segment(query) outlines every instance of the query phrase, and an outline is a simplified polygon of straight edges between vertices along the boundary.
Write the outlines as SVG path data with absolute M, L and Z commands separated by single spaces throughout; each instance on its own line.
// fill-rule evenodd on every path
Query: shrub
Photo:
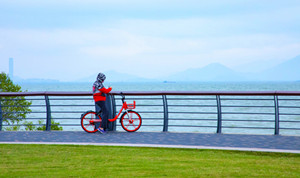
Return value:
M 13 126 L 15 125 L 19 125 L 20 122 L 25 118 L 27 114 L 31 112 L 30 105 L 31 107 L 32 102 L 26 101 L 25 97 L 23 96 L 19 96 L 17 97 L 0 97 L 0 101 L 2 112 L 2 118 L 3 118 L 2 122 L 6 125 L 12 125 L 11 127 L 7 127 L 6 130 L 19 130 L 21 126 Z M 19 85 L 15 85 L 6 74 L 2 72 L 0 75 L 0 92 L 22 92 L 21 88 Z

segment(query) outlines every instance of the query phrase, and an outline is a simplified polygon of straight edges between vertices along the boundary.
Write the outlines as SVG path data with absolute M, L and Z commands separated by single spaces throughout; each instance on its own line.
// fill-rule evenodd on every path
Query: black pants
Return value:
M 105 129 L 105 131 L 108 127 L 108 116 L 109 112 L 105 101 L 99 101 L 94 103 L 100 107 L 102 112 L 101 113 L 102 122 L 101 123 L 101 127 Z

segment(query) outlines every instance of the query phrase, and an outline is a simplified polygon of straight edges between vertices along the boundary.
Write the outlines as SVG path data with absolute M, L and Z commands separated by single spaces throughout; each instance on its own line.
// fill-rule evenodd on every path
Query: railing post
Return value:
M 2 131 L 2 127 L 3 117 L 2 113 L 1 100 L 0 101 L 0 131 Z
M 94 102 L 95 106 L 95 111 L 96 113 L 100 112 L 101 108 Z M 97 128 L 100 126 L 100 122 L 96 122 L 95 125 L 96 129 Z M 94 100 L 93 99 L 93 101 L 94 101 Z
M 115 114 L 114 116 L 115 112 L 114 108 L 115 104 L 115 99 L 113 95 L 108 94 L 106 98 L 107 98 L 106 101 L 106 103 L 108 110 L 109 113 L 108 114 L 109 119 L 112 118 L 114 118 Z M 112 122 L 108 122 L 108 130 L 111 131 L 115 131 L 116 129 L 116 121 Z
M 274 99 L 275 111 L 275 128 L 274 133 L 275 135 L 279 135 L 279 106 L 278 99 L 278 95 L 274 95 Z
M 115 96 L 113 95 L 111 95 L 112 99 L 111 97 L 112 105 L 112 117 L 115 117 L 117 114 L 116 103 Z M 116 131 L 116 122 L 117 122 L 119 121 L 115 121 L 113 124 L 113 128 L 112 131 Z
M 45 95 L 46 109 L 46 131 L 51 131 L 51 112 L 49 99 L 48 95 Z
M 168 130 L 168 106 L 167 99 L 166 95 L 162 95 L 163 101 L 164 115 L 164 119 L 163 132 L 167 132 Z
M 217 113 L 218 117 L 217 124 L 217 133 L 222 133 L 222 117 L 221 102 L 220 95 L 216 95 L 217 105 Z

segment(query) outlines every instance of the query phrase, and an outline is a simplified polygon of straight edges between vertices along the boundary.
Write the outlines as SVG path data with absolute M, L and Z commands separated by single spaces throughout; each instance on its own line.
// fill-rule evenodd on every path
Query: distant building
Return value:
M 15 75 L 12 73 L 14 73 L 13 69 L 14 70 L 13 62 L 13 58 L 9 58 L 9 76 L 12 81 L 13 81 L 13 77 Z

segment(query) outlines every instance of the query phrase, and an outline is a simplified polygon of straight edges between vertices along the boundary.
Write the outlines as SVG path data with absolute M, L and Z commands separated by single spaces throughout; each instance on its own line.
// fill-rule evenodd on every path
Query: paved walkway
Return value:
M 102 145 L 125 146 L 156 147 L 186 148 L 207 149 L 239 150 L 248 151 L 286 152 L 293 153 L 300 153 L 300 136 L 251 135 L 231 134 L 214 134 L 192 133 L 155 132 L 137 132 L 133 133 L 121 132 L 111 132 L 103 135 L 99 133 L 88 133 L 81 131 L 49 131 L 22 132 L 20 131 L 16 132 L 0 131 L 0 143 L 27 144 L 65 144 L 88 145 Z

